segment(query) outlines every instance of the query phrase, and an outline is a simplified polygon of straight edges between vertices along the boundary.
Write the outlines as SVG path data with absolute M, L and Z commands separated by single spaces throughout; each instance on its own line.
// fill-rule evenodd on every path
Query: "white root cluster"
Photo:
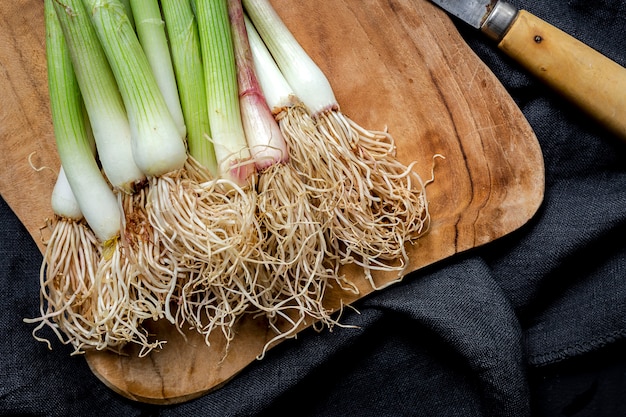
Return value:
M 395 158 L 395 146 L 392 136 L 386 132 L 370 131 L 363 128 L 337 110 L 332 110 L 322 113 L 314 120 L 302 105 L 297 105 L 285 110 L 280 117 L 280 126 L 289 144 L 292 164 L 299 170 L 312 195 L 316 195 L 316 206 L 328 221 L 328 238 L 337 248 L 341 264 L 355 263 L 363 267 L 365 275 L 374 288 L 378 288 L 373 279 L 371 270 L 396 271 L 400 279 L 407 264 L 406 244 L 414 241 L 428 231 L 430 221 L 424 183 L 412 169 L 414 164 L 407 166 Z
M 27 322 L 39 323 L 32 333 L 37 340 L 47 342 L 50 348 L 50 343 L 36 334 L 47 324 L 64 344 L 72 344 L 75 353 L 82 353 L 85 347 L 97 347 L 102 343 L 98 334 L 91 334 L 85 330 L 96 327 L 91 310 L 94 300 L 95 270 L 101 255 L 98 242 L 90 228 L 82 221 L 59 218 L 47 226 L 51 228 L 51 235 L 46 244 L 46 249 L 40 272 L 40 317 Z
M 398 276 L 402 275 L 408 259 L 405 249 L 405 243 L 412 242 L 428 231 L 430 221 L 424 183 L 412 169 L 415 163 L 407 166 L 395 158 L 395 146 L 392 136 L 386 132 L 366 130 L 338 111 L 331 111 L 322 114 L 318 123 L 319 130 L 328 141 L 336 141 L 337 148 L 342 149 L 345 155 L 349 155 L 349 165 L 355 175 L 351 179 L 353 192 L 345 194 L 346 198 L 342 200 L 343 206 L 336 207 L 335 214 L 336 225 L 332 227 L 333 234 L 345 245 L 342 254 L 344 260 L 355 262 L 362 266 L 371 284 L 376 287 L 369 270 L 398 271 Z
M 83 353 L 87 350 L 119 350 L 129 342 L 138 343 L 141 347 L 140 356 L 162 345 L 159 341 L 150 341 L 140 325 L 143 318 L 136 313 L 138 301 L 133 298 L 132 281 L 137 279 L 134 265 L 127 261 L 121 251 L 117 241 L 108 243 L 104 246 L 100 244 L 91 230 L 84 222 L 59 217 L 50 225 L 52 233 L 48 241 L 40 273 L 40 317 L 24 321 L 38 324 L 32 333 L 36 339 L 51 344 L 45 338 L 37 336 L 37 332 L 45 326 L 51 328 L 61 342 L 72 346 L 74 355 Z
M 338 269 L 337 257 L 333 248 L 328 246 L 326 235 L 328 221 L 320 215 L 316 209 L 308 191 L 297 173 L 290 164 L 276 164 L 261 173 L 258 188 L 258 211 L 263 231 L 262 248 L 263 261 L 260 275 L 263 280 L 263 291 L 259 300 L 262 305 L 270 325 L 278 335 L 276 340 L 294 335 L 303 326 L 314 322 L 331 327 L 337 323 L 331 312 L 324 304 L 324 294 L 333 282 L 342 281 Z
M 181 330 L 192 329 L 202 334 L 209 345 L 216 332 L 229 344 L 235 337 L 236 321 L 245 316 L 264 317 L 275 335 L 265 348 L 313 323 L 330 328 L 340 323 L 325 303 L 325 295 L 330 288 L 358 292 L 355 284 L 340 274 L 341 265 L 354 263 L 362 267 L 365 276 L 376 289 L 372 271 L 397 271 L 399 279 L 408 260 L 405 246 L 425 233 L 430 223 L 424 184 L 418 175 L 395 158 L 393 138 L 387 133 L 365 130 L 339 112 L 329 112 L 314 120 L 302 105 L 294 105 L 275 116 L 290 148 L 290 163 L 276 164 L 260 173 L 257 181 L 244 188 L 229 180 L 214 178 L 190 156 L 184 168 L 151 180 L 135 194 L 118 194 L 123 220 L 119 239 L 102 247 L 84 223 L 58 220 L 47 248 L 41 274 L 41 325 L 50 325 L 64 343 L 71 343 L 78 354 L 90 349 L 119 349 L 130 343 L 139 345 L 142 356 L 164 344 L 142 329 L 144 320 L 166 319 Z
M 228 341 L 233 338 L 233 324 L 255 301 L 251 294 L 255 291 L 256 281 L 255 265 L 259 261 L 260 231 L 255 215 L 256 207 L 255 193 L 240 187 L 228 180 L 202 178 L 206 174 L 186 175 L 182 172 L 177 176 L 166 176 L 154 182 L 150 197 L 150 222 L 159 235 L 166 250 L 176 258 L 185 275 L 177 284 L 176 301 L 176 323 L 181 327 L 190 327 L 205 335 L 207 340 L 215 329 L 219 329 Z M 201 172 L 191 157 L 186 172 Z

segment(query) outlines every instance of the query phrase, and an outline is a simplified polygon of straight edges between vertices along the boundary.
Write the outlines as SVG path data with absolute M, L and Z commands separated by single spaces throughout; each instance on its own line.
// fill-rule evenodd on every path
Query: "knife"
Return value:
M 525 10 L 519 10 L 507 2 L 496 0 L 431 0 L 450 14 L 478 29 L 498 44 L 498 48 L 515 60 L 531 73 L 571 101 L 619 137 L 626 140 L 626 69 L 588 46 Z

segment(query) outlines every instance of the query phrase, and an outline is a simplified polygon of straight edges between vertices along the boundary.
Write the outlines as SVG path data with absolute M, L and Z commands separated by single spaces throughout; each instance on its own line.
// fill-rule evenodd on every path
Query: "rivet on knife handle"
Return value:
M 523 10 L 519 11 L 506 2 L 489 0 L 432 0 L 444 9 L 475 27 L 479 28 L 488 36 L 497 41 L 499 48 L 522 65 L 529 71 L 589 114 L 621 138 L 626 140 L 626 69 L 595 50 L 528 12 Z M 470 8 L 478 8 L 483 15 L 479 22 L 476 21 L 477 11 L 469 12 Z

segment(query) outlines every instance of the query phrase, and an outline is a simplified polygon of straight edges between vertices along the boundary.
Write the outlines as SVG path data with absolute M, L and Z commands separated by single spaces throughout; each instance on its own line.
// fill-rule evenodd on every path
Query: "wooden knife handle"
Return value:
M 499 44 L 498 47 L 521 64 L 533 74 L 580 107 L 621 138 L 626 140 L 626 69 L 588 46 L 526 11 L 521 10 L 518 15 Z

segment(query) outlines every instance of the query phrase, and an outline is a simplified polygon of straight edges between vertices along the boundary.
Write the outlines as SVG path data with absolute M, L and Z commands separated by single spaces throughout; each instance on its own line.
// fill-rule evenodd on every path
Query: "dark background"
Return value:
M 463 37 L 505 86 L 535 131 L 545 159 L 546 185 L 544 202 L 535 217 L 521 229 L 493 243 L 420 270 L 400 283 L 356 303 L 360 315 L 348 310 L 342 319 L 361 328 L 318 333 L 310 330 L 270 351 L 264 360 L 254 363 L 222 388 L 199 399 L 178 406 L 160 407 L 130 402 L 108 389 L 91 373 L 83 357 L 69 357 L 70 350 L 56 342 L 53 352 L 34 340 L 22 318 L 38 314 L 38 270 L 42 259 L 33 241 L 2 200 L 0 210 L 0 415 L 87 416 L 205 415 L 210 416 L 272 415 L 298 412 L 302 416 L 626 416 L 626 408 L 626 194 L 626 144 L 605 131 L 572 106 L 534 80 L 482 36 L 459 24 Z M 626 0 L 604 1 L 563 0 L 517 1 L 512 2 L 557 26 L 621 64 L 626 66 Z

